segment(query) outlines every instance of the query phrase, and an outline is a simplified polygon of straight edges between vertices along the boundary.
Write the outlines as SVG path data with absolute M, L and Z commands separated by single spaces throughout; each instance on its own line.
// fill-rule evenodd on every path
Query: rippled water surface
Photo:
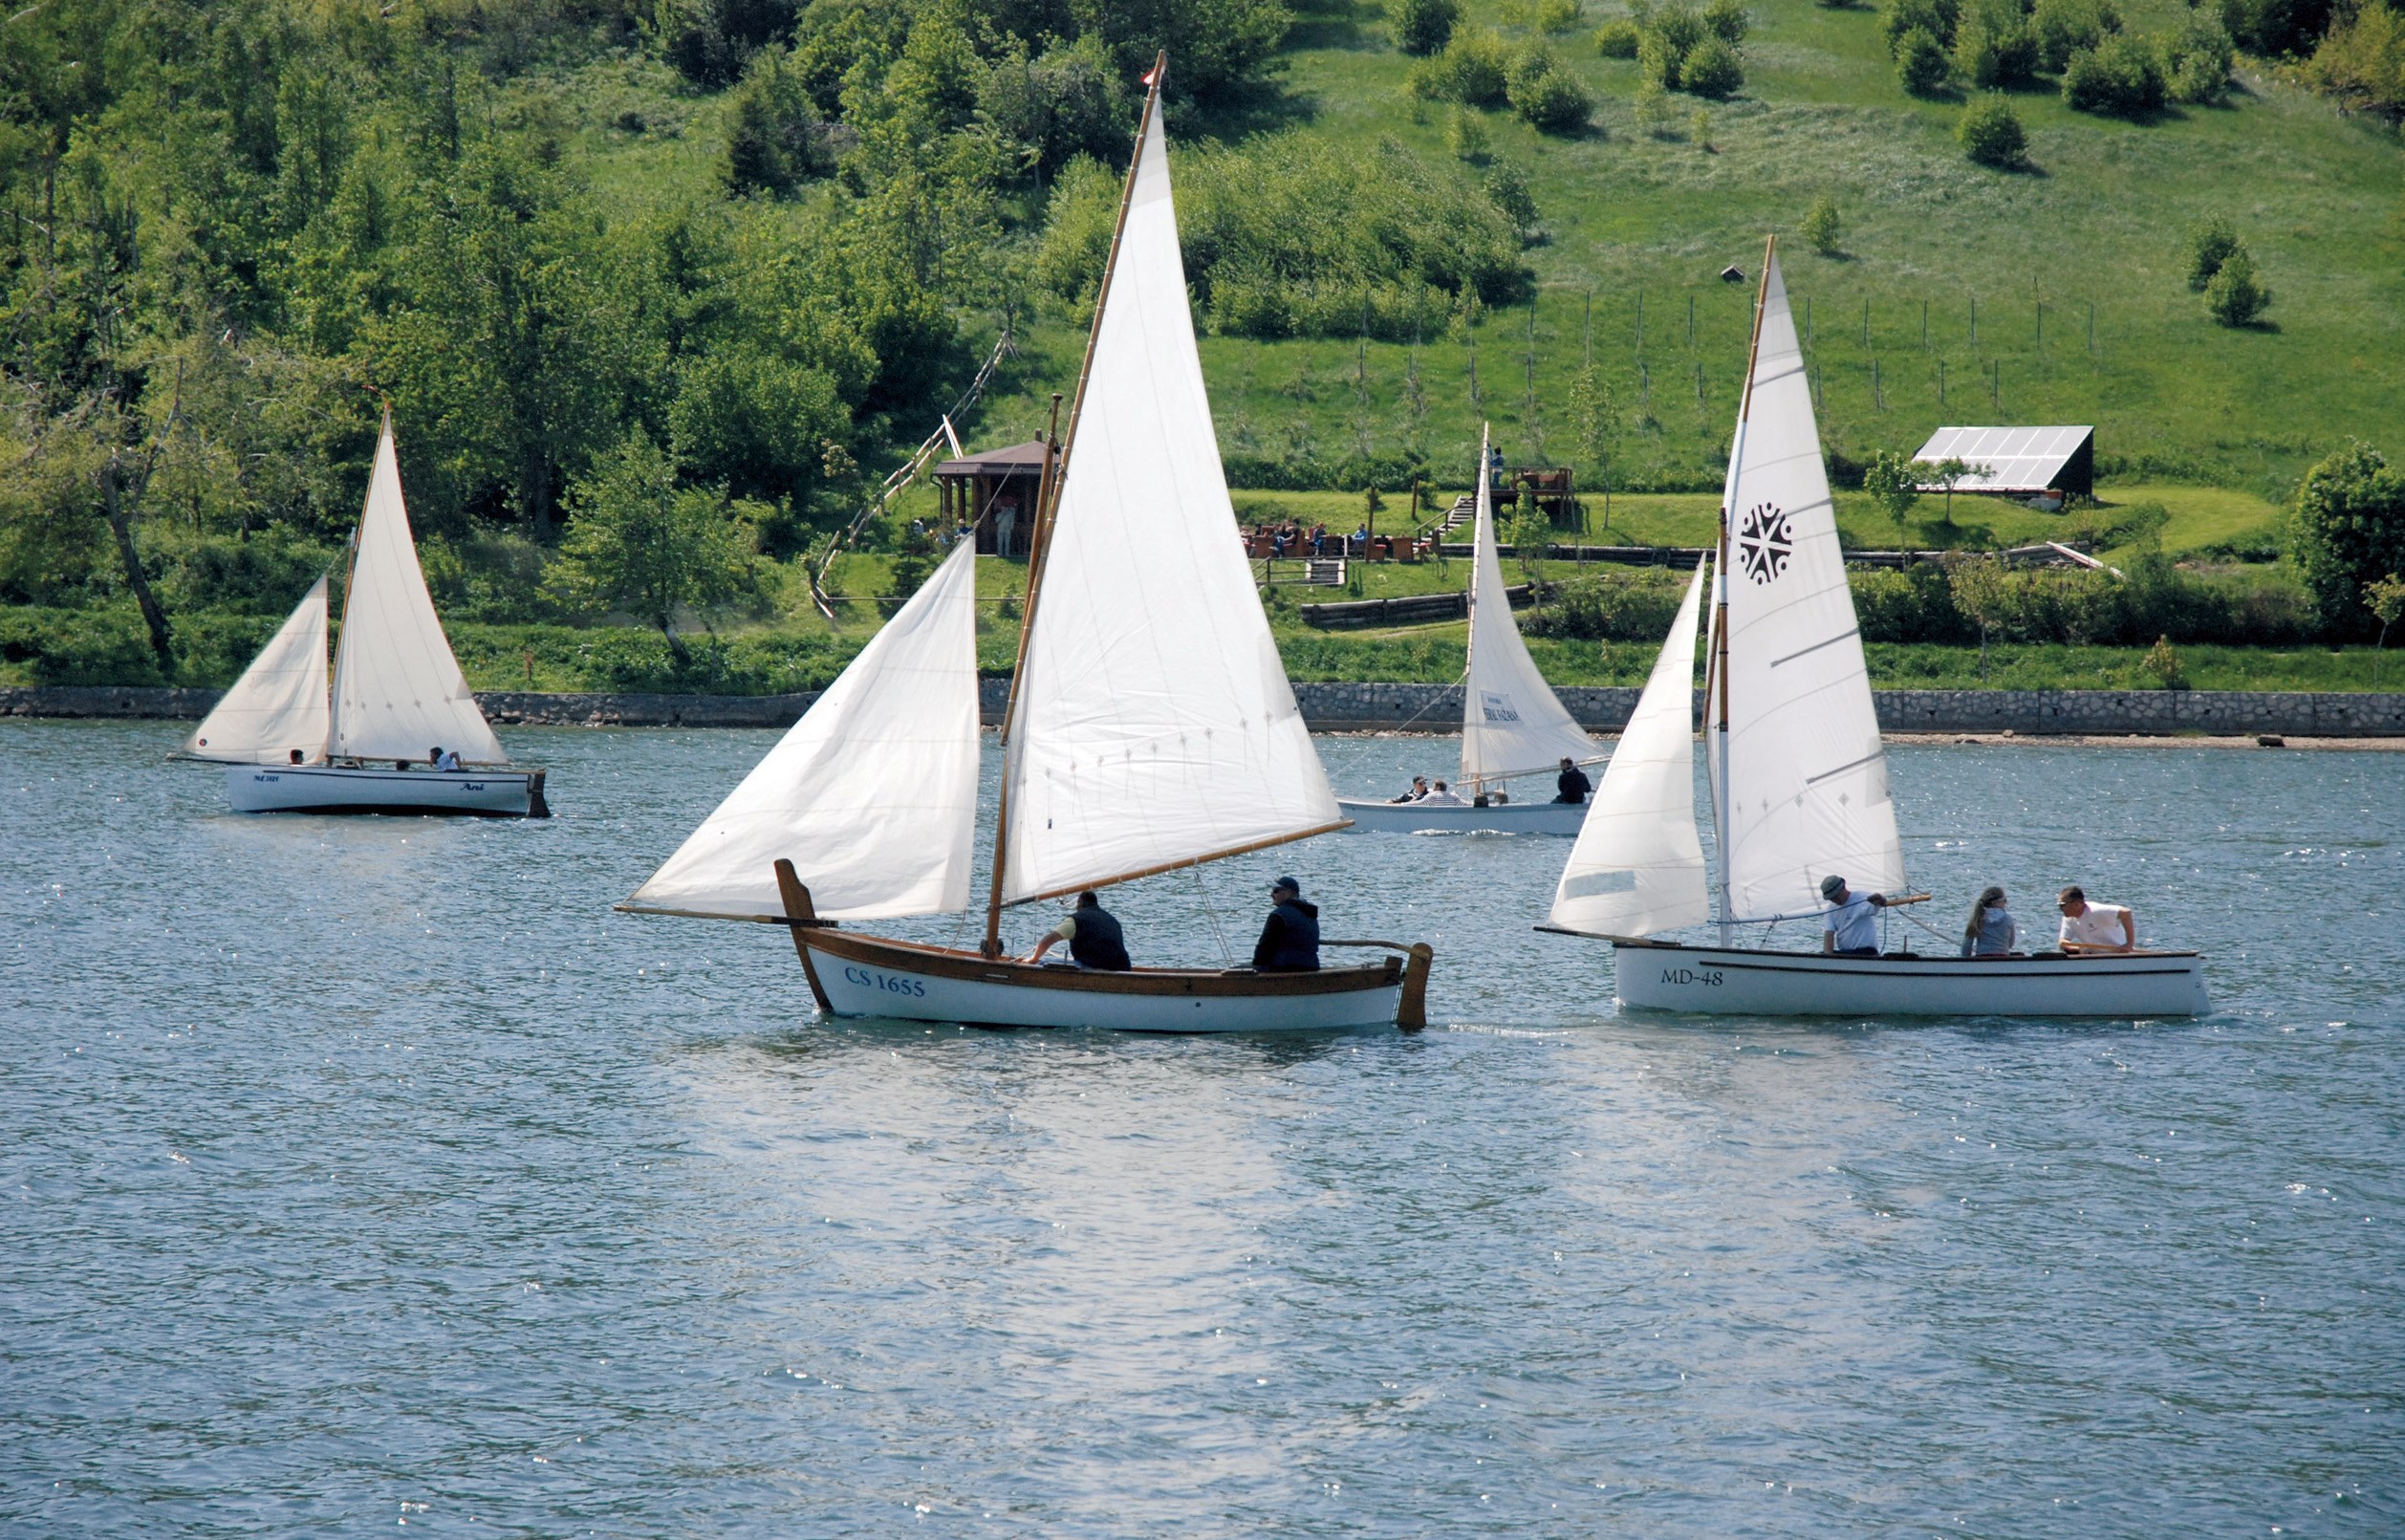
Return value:
M 1951 927 L 1981 882 L 2004 881 L 2027 923 L 2063 880 L 2135 906 L 2147 939 L 2207 948 L 2216 1015 L 2182 1023 L 1707 1023 L 1616 1015 L 1602 947 L 1535 932 L 1567 841 L 1341 835 L 1128 889 L 1113 900 L 1143 956 L 1246 951 L 1267 877 L 1296 869 L 1342 932 L 1430 939 L 1440 954 L 1428 1032 L 1172 1040 L 817 1022 L 780 932 L 609 912 L 772 741 L 767 733 L 512 731 L 514 749 L 552 768 L 555 821 L 525 824 L 230 816 L 219 771 L 162 764 L 171 725 L 0 723 L 0 834 L 9 893 L 0 968 L 0 1532 L 14 1535 L 2393 1535 L 2405 1530 L 2405 1053 L 2399 1052 L 2405 755 L 2145 748 L 1897 747 L 1892 762 L 1910 864 Z M 1345 792 L 1448 768 L 1449 740 L 1325 740 Z

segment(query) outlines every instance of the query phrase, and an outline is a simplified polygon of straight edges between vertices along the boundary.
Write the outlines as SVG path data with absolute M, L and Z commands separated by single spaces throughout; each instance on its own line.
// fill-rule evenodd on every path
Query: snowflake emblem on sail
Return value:
M 1762 504 L 1744 513 L 1738 533 L 1739 562 L 1750 580 L 1759 584 L 1771 583 L 1785 572 L 1792 553 L 1793 542 L 1788 515 L 1774 505 Z

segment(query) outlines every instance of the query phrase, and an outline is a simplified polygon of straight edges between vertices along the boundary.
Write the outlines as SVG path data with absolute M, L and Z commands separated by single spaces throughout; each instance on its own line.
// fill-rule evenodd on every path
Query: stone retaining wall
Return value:
M 2405 693 L 2187 691 L 2004 691 L 1883 690 L 1874 692 L 1881 727 L 1894 731 L 2176 735 L 2185 733 L 2313 737 L 2405 737 Z M 754 697 L 502 691 L 480 693 L 479 702 L 495 724 L 598 727 L 783 727 L 796 722 L 816 696 L 812 693 Z M 1457 731 L 1462 714 L 1458 684 L 1297 683 L 1296 699 L 1311 726 L 1319 729 Z M 214 705 L 219 692 L 196 688 L 53 686 L 0 688 L 0 716 L 199 719 Z M 1571 686 L 1556 692 L 1575 718 L 1592 730 L 1615 731 L 1625 725 L 1639 693 L 1636 688 Z M 1008 680 L 981 679 L 981 706 L 986 722 L 998 722 L 1006 704 Z

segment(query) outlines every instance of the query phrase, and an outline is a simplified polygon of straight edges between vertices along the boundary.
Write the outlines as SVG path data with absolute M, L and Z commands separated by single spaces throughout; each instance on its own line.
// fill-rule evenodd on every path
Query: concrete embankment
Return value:
M 2010 733 L 2021 736 L 2175 736 L 2339 738 L 2405 738 L 2405 693 L 2238 691 L 2024 691 L 1882 690 L 1874 692 L 1881 727 L 1896 733 Z M 498 724 L 610 727 L 782 727 L 797 720 L 815 695 L 737 696 L 496 691 L 478 696 L 487 714 Z M 1459 686 L 1387 683 L 1297 683 L 1296 698 L 1311 727 L 1325 730 L 1456 731 L 1462 712 Z M 218 691 L 191 688 L 83 686 L 0 687 L 0 717 L 199 719 L 215 703 Z M 1634 688 L 1570 686 L 1556 692 L 1580 722 L 1593 730 L 1616 731 L 1625 724 L 1639 693 Z M 989 677 L 981 682 L 982 708 L 989 724 L 1000 719 L 1008 682 Z

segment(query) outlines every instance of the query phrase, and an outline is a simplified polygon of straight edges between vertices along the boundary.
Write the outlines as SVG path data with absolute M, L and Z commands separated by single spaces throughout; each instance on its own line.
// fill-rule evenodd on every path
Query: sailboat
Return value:
M 786 924 L 821 1013 L 1000 1026 L 1249 1032 L 1423 1024 L 1430 948 L 1389 942 L 1321 942 L 1387 953 L 1369 964 L 1301 972 L 1150 966 L 1116 972 L 1023 963 L 1003 955 L 1002 910 L 1296 841 L 1346 826 L 1298 710 L 1238 542 L 1194 336 L 1158 104 L 1165 58 L 1153 71 L 1066 437 L 1051 431 L 1010 700 L 983 944 L 974 950 L 877 936 L 844 924 L 968 910 L 977 799 L 978 739 L 973 553 L 964 541 L 878 633 L 781 742 L 620 909 Z
M 427 591 L 408 524 L 388 411 L 383 422 L 346 589 L 343 621 L 329 683 L 327 578 L 320 576 L 269 643 L 184 744 L 185 757 L 225 762 L 230 802 L 236 812 L 405 813 L 545 817 L 544 771 L 510 769 L 449 647 Z M 435 771 L 426 756 L 436 747 L 455 751 L 466 770 Z
M 1965 958 L 1893 951 L 1874 957 L 1784 951 L 1736 943 L 1737 927 L 1800 922 L 1816 943 L 1821 927 L 1818 883 L 1835 874 L 1856 892 L 1900 893 L 1906 878 L 1884 756 L 1801 354 L 1773 245 L 1766 250 L 1744 390 L 1723 488 L 1705 693 L 1705 738 L 1718 867 L 1710 878 L 1696 827 L 1692 678 L 1704 569 L 1700 567 L 1565 866 L 1545 929 L 1612 941 L 1618 998 L 1623 1006 L 1744 1015 L 1991 1015 L 2145 1017 L 2200 1014 L 2209 1009 L 2200 955 L 2186 951 Z M 1719 936 L 1707 945 L 1654 938 L 1715 920 Z
M 1563 706 L 1537 668 L 1512 617 L 1500 564 L 1494 523 L 1486 434 L 1483 429 L 1477 480 L 1474 557 L 1468 592 L 1467 665 L 1462 686 L 1463 705 L 1460 772 L 1455 789 L 1471 802 L 1460 806 L 1339 798 L 1339 806 L 1359 831 L 1413 833 L 1519 833 L 1571 835 L 1579 832 L 1584 807 L 1547 800 L 1501 801 L 1513 779 L 1555 776 L 1562 759 L 1590 764 L 1596 758 L 1594 742 Z

